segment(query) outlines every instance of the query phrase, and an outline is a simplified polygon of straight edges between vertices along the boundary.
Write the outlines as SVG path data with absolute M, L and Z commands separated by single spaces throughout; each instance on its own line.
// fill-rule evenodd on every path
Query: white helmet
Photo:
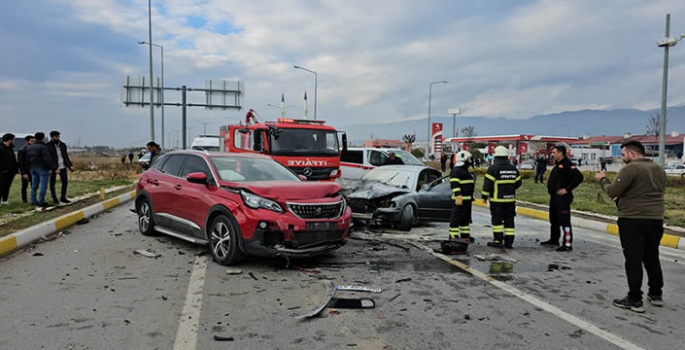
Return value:
M 466 151 L 461 151 L 456 154 L 456 161 L 455 165 L 458 166 L 463 166 L 466 161 L 473 156 L 472 155 L 470 152 Z
M 509 155 L 509 153 L 506 147 L 502 146 L 499 146 L 495 148 L 494 152 L 494 156 L 497 157 L 508 157 Z

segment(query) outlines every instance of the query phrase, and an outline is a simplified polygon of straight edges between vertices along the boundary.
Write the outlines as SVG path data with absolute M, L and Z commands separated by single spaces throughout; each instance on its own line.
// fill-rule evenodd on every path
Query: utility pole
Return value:
M 660 119 L 659 148 L 659 156 L 658 161 L 659 165 L 664 166 L 665 162 L 665 141 L 666 127 L 667 105 L 667 95 L 669 55 L 669 44 L 664 45 L 664 60 L 662 84 L 662 95 Z M 666 20 L 665 37 L 668 38 L 670 34 L 670 14 L 666 14 Z

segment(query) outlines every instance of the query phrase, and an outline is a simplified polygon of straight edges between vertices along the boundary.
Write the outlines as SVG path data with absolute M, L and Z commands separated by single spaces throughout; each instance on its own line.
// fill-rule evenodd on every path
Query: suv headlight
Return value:
M 334 169 L 336 170 L 332 170 L 330 174 L 330 177 L 334 177 L 334 176 L 338 175 L 338 171 L 339 173 L 338 169 Z
M 280 205 L 274 201 L 267 199 L 245 191 L 241 191 L 241 196 L 245 204 L 249 207 L 253 209 L 257 209 L 261 208 L 273 211 L 279 213 L 283 213 L 284 211 Z

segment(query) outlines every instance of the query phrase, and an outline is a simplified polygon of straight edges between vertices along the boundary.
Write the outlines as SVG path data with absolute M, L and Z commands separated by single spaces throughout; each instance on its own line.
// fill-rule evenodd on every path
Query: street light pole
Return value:
M 165 117 L 164 94 L 164 57 L 163 46 L 146 42 L 141 40 L 138 44 L 143 44 L 152 46 L 159 47 L 161 51 L 161 94 L 160 98 L 161 102 L 161 136 L 162 148 L 165 149 L 165 137 L 164 139 L 165 131 Z
M 154 93 L 153 88 L 154 90 L 153 83 L 153 72 L 152 51 L 152 47 L 150 44 L 149 49 L 149 58 L 150 80 L 150 129 L 151 141 L 155 141 L 154 116 L 154 108 L 153 99 Z M 152 43 L 152 33 L 151 10 L 151 0 L 148 0 L 149 24 L 149 42 Z
M 668 41 L 664 46 L 664 60 L 662 84 L 662 94 L 659 137 L 659 156 L 658 161 L 661 166 L 664 166 L 665 162 L 665 140 L 666 126 L 667 104 L 667 85 L 668 75 L 669 53 L 669 46 Z M 665 37 L 668 38 L 670 34 L 670 14 L 666 14 L 666 20 Z
M 317 102 L 318 78 L 318 74 L 315 72 L 306 68 L 300 66 L 294 65 L 293 67 L 297 69 L 301 69 L 311 73 L 314 74 L 315 78 L 315 90 L 314 95 L 315 93 L 314 100 L 314 120 L 317 120 Z
M 206 130 L 206 125 L 211 123 L 209 122 L 198 122 L 200 121 L 196 122 L 203 125 L 203 135 L 207 135 Z
M 444 81 L 440 81 L 432 82 L 429 85 L 429 91 L 428 112 L 428 137 L 427 142 L 428 140 L 427 151 L 427 156 L 430 156 L 431 144 L 432 140 L 431 139 L 431 112 L 432 90 L 432 86 L 435 84 L 447 84 L 447 81 L 442 80 Z

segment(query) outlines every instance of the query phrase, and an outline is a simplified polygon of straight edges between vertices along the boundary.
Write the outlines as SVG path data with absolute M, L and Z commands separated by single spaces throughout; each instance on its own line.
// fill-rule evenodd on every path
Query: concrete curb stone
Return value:
M 4 237 L 0 237 L 0 256 L 8 255 L 19 249 L 29 245 L 43 237 L 62 230 L 77 223 L 81 219 L 95 215 L 125 203 L 131 200 L 135 197 L 135 191 L 131 191 L 120 196 L 103 201 L 87 207 L 61 216 L 51 220 L 33 226 L 14 233 Z

